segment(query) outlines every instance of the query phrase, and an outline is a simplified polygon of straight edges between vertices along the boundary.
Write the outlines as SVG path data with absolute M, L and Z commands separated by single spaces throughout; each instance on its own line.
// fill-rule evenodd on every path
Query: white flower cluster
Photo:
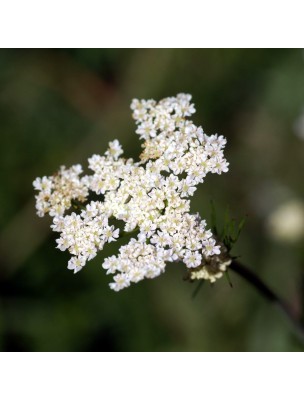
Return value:
M 59 172 L 50 177 L 37 178 L 33 183 L 34 188 L 40 192 L 36 197 L 36 204 L 37 214 L 41 217 L 48 213 L 50 216 L 54 217 L 59 215 L 63 215 L 65 211 L 71 207 L 72 201 L 74 198 L 84 202 L 88 195 L 88 189 L 85 178 L 79 178 L 79 176 L 83 171 L 81 165 L 78 164 L 67 170 L 63 165 L 60 169 Z
M 195 269 L 202 265 L 204 260 L 220 253 L 220 249 L 212 235 L 211 231 L 206 229 L 206 222 L 197 215 L 190 214 L 190 198 L 208 172 L 220 174 L 228 171 L 228 164 L 222 152 L 227 141 L 221 136 L 214 135 L 208 136 L 198 127 L 186 118 L 195 112 L 190 95 L 180 94 L 175 97 L 167 98 L 157 103 L 153 100 L 133 100 L 131 106 L 137 126 L 136 133 L 144 140 L 140 163 L 120 157 L 123 152 L 117 140 L 110 142 L 109 147 L 104 156 L 94 155 L 88 160 L 92 174 L 79 177 L 83 169 L 78 164 L 70 169 L 61 168 L 58 174 L 51 177 L 36 178 L 33 185 L 39 192 L 36 198 L 37 213 L 40 217 L 47 213 L 53 217 L 52 229 L 61 234 L 57 242 L 59 250 L 67 250 L 73 255 L 67 267 L 77 272 L 104 247 L 105 243 L 115 240 L 128 233 L 133 235 L 128 244 L 121 247 L 118 255 L 106 258 L 102 266 L 107 272 L 115 275 L 110 287 L 117 291 L 145 278 L 154 278 L 164 271 L 166 262 L 183 261 L 189 269 Z M 124 232 L 120 232 L 114 225 L 117 220 L 124 221 Z M 206 271 L 202 275 L 204 279 L 214 280 L 214 276 Z M 100 195 L 100 200 L 89 201 L 89 194 Z

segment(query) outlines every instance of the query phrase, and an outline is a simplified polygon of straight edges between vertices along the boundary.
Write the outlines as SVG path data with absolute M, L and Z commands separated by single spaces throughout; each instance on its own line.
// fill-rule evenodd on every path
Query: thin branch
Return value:
M 293 308 L 284 300 L 277 295 L 257 276 L 253 272 L 243 265 L 237 261 L 233 260 L 229 267 L 233 271 L 243 278 L 255 288 L 265 299 L 274 304 L 280 308 L 292 324 L 296 331 L 300 339 L 304 342 L 304 327 L 303 325 L 297 316 Z

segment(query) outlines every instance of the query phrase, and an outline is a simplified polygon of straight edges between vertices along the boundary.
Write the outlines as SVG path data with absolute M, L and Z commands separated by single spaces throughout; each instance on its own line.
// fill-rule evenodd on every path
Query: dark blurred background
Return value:
M 66 268 L 68 255 L 54 248 L 56 235 L 49 230 L 50 219 L 35 216 L 33 181 L 37 176 L 50 175 L 61 165 L 84 163 L 91 154 L 105 152 L 108 140 L 119 139 L 127 156 L 137 158 L 140 148 L 129 107 L 132 98 L 162 98 L 182 92 L 191 93 L 197 110 L 194 119 L 207 133 L 222 133 L 229 140 L 225 153 L 230 165 L 229 174 L 208 176 L 194 196 L 192 208 L 210 221 L 210 199 L 214 201 L 219 220 L 223 219 L 227 205 L 236 220 L 247 214 L 247 222 L 233 253 L 292 304 L 300 316 L 304 311 L 304 188 L 303 184 L 304 150 L 304 56 L 303 50 L 255 50 L 125 49 L 74 49 L 70 50 L 0 50 L 0 171 L 1 177 L 0 208 L 0 350 L 8 351 L 302 351 L 304 347 L 280 311 L 269 304 L 247 283 L 231 272 L 232 289 L 224 277 L 213 286 L 206 284 L 193 300 L 192 295 L 196 285 L 183 281 L 185 269 L 182 265 L 169 264 L 166 273 L 157 279 L 144 281 L 118 293 L 111 291 L 108 286 L 110 280 L 101 267 L 103 258 L 117 251 L 117 245 L 109 245 L 76 276 Z

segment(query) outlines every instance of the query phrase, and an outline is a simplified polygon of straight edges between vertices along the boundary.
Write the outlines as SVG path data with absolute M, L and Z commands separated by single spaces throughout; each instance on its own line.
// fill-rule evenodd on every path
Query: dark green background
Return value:
M 232 289 L 224 278 L 213 286 L 206 284 L 195 299 L 191 298 L 195 285 L 183 281 L 184 266 L 169 264 L 166 273 L 154 280 L 147 280 L 118 293 L 111 291 L 108 286 L 110 279 L 101 268 L 102 258 L 118 251 L 116 245 L 111 245 L 76 276 L 66 269 L 68 255 L 55 249 L 55 236 L 48 227 L 50 220 L 38 218 L 35 214 L 32 182 L 37 176 L 50 175 L 62 164 L 84 163 L 92 153 L 104 153 L 108 140 L 119 139 L 124 147 L 125 155 L 136 158 L 141 150 L 129 107 L 132 97 L 162 99 L 182 92 L 192 93 L 197 111 L 193 119 L 208 133 L 220 133 L 227 137 L 228 143 L 225 153 L 230 165 L 229 174 L 208 176 L 194 196 L 192 209 L 208 219 L 210 215 L 210 198 L 215 203 L 219 218 L 223 217 L 227 204 L 237 219 L 248 213 L 247 223 L 233 252 L 301 312 L 303 301 L 304 251 L 302 238 L 292 244 L 276 241 L 267 233 L 266 220 L 273 209 L 287 197 L 303 199 L 304 142 L 294 134 L 294 123 L 304 108 L 304 59 L 302 50 L 108 50 L 79 49 L 75 50 L 0 50 L 0 185 L 0 242 L 1 248 L 0 271 L 0 350 L 5 351 L 252 351 L 301 351 L 303 347 L 282 315 L 255 292 L 247 283 L 231 273 Z

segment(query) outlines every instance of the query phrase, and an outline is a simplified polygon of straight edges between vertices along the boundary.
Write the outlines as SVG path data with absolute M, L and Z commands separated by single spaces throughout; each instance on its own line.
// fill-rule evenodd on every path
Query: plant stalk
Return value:
M 233 260 L 229 267 L 230 269 L 243 278 L 259 292 L 265 299 L 274 304 L 285 314 L 295 329 L 295 331 L 303 343 L 304 341 L 304 327 L 296 313 L 293 307 L 280 297 L 276 294 L 253 272 L 243 265 L 237 261 Z

